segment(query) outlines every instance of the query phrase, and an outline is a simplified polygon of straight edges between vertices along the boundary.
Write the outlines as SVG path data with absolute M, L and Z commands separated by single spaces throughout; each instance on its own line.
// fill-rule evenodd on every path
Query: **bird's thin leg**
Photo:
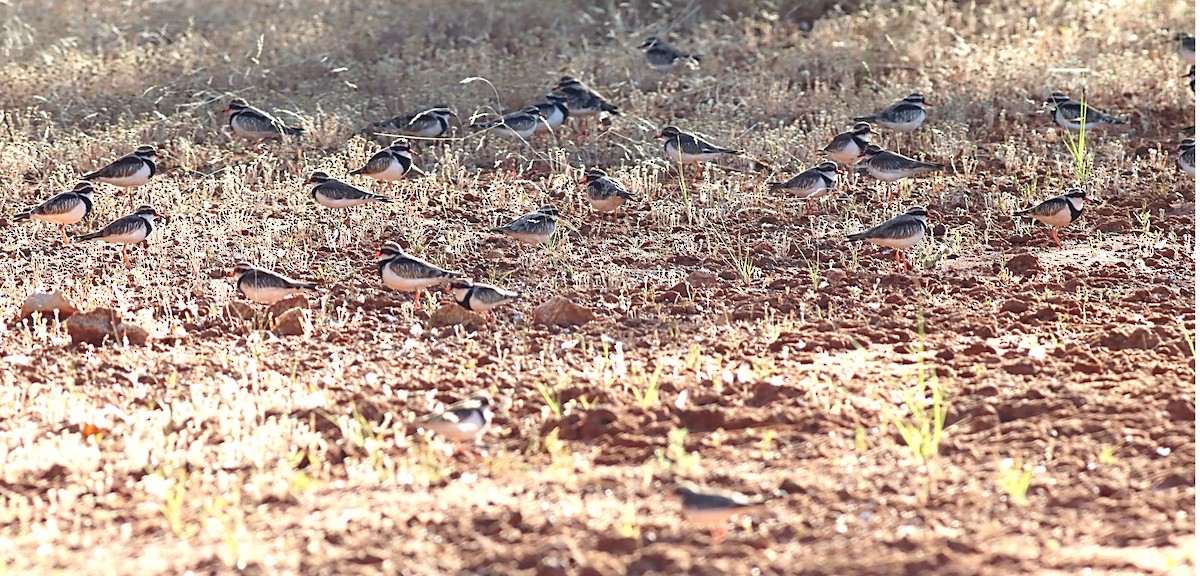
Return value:
M 418 310 L 419 308 L 419 304 L 421 291 L 422 290 L 418 289 L 415 291 L 414 300 L 414 311 Z
M 70 244 L 70 241 L 68 237 L 65 232 L 65 225 L 60 225 L 60 231 L 63 237 L 64 243 L 65 244 Z
M 1056 246 L 1061 247 L 1062 245 L 1060 240 L 1057 234 L 1057 230 L 1054 228 L 1049 228 L 1049 231 L 1052 238 L 1056 245 Z
M 806 202 L 806 213 L 808 214 L 812 214 L 812 201 L 813 201 L 811 197 L 809 197 Z
M 723 542 L 726 536 L 726 530 L 724 525 L 719 525 L 714 529 L 713 536 L 713 544 L 719 544 Z
M 128 245 L 122 244 L 122 253 L 124 264 L 127 269 L 131 269 L 132 265 L 128 256 L 127 251 Z
M 346 216 L 344 222 L 345 227 L 349 227 L 351 223 L 351 219 L 349 211 L 347 211 Z
M 694 180 L 701 180 L 703 177 L 703 167 L 701 163 L 697 163 L 695 173 Z

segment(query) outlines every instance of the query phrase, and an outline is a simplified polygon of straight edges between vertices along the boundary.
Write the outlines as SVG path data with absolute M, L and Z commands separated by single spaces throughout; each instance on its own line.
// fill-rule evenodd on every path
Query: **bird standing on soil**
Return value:
M 503 304 L 514 301 L 522 297 L 521 293 L 500 288 L 489 284 L 475 283 L 469 280 L 460 279 L 452 281 L 445 290 L 452 293 L 457 303 L 465 309 L 482 314 L 484 323 L 488 322 L 490 311 Z
M 316 290 L 317 285 L 313 283 L 298 281 L 255 266 L 247 262 L 240 262 L 232 269 L 229 276 L 236 277 L 236 289 L 251 301 L 271 305 L 293 294 L 300 294 L 306 291 Z
M 421 290 L 432 287 L 451 280 L 465 277 L 465 274 L 444 269 L 407 253 L 397 243 L 388 241 L 376 254 L 378 268 L 382 281 L 388 288 L 403 292 L 414 292 L 414 310 L 419 304 Z
M 93 208 L 92 196 L 94 192 L 92 184 L 86 181 L 80 181 L 72 190 L 59 193 L 28 210 L 14 215 L 14 221 L 31 220 L 39 220 L 59 224 L 64 243 L 71 243 L 65 232 L 65 226 L 79 222 L 90 214 Z
M 643 41 L 639 48 L 644 51 L 644 56 L 647 63 L 652 69 L 663 72 L 673 71 L 685 65 L 691 68 L 696 68 L 702 59 L 703 55 L 686 53 L 665 41 L 653 36 Z
M 451 125 L 451 118 L 458 119 L 457 114 L 447 107 L 439 105 L 433 107 L 379 122 L 373 122 L 366 125 L 364 131 L 395 134 L 411 137 L 427 139 L 441 138 L 446 136 L 450 131 Z
M 493 228 L 492 232 L 498 232 L 527 244 L 543 244 L 549 241 L 557 227 L 558 209 L 553 205 L 545 205 L 512 221 L 504 226 Z
M 535 123 L 535 133 L 541 133 L 552 132 L 562 126 L 567 120 L 570 115 L 567 97 L 563 94 L 551 92 L 533 104 L 538 110 L 544 121 Z
M 826 161 L 804 171 L 792 178 L 784 182 L 774 182 L 769 184 L 770 190 L 786 190 L 790 191 L 800 198 L 806 199 L 806 209 L 811 210 L 812 200 L 832 194 L 839 170 L 837 163 L 830 161 Z
M 877 179 L 890 183 L 896 182 L 905 178 L 916 176 L 934 171 L 940 171 L 944 169 L 944 165 L 936 163 L 928 163 L 916 160 L 896 152 L 888 151 L 875 144 L 870 144 L 864 152 L 865 159 L 858 166 Z M 895 190 L 889 190 L 887 202 L 891 201 L 894 194 L 898 193 L 898 184 Z
M 1178 162 L 1182 169 L 1191 177 L 1195 178 L 1195 140 L 1191 138 L 1187 138 L 1182 141 L 1177 151 L 1179 152 Z
M 917 245 L 926 236 L 928 211 L 925 207 L 913 207 L 906 212 L 867 230 L 847 235 L 846 242 L 863 241 L 890 248 L 895 250 L 897 266 L 901 270 L 908 270 L 907 260 L 904 256 L 904 252 Z
M 264 111 L 249 105 L 245 99 L 238 97 L 231 100 L 224 112 L 229 114 L 228 126 L 235 137 L 249 140 L 260 141 L 272 138 L 281 138 L 285 135 L 300 136 L 306 131 L 302 128 L 288 126 L 278 119 Z
M 477 392 L 468 398 L 431 414 L 419 418 L 415 421 L 420 427 L 428 429 L 454 442 L 457 452 L 466 454 L 462 446 L 463 441 L 472 441 L 482 434 L 493 419 L 491 398 L 485 393 Z
M 696 164 L 698 176 L 702 171 L 700 163 L 710 161 L 724 155 L 740 155 L 744 151 L 716 146 L 694 134 L 681 131 L 677 127 L 669 125 L 663 128 L 657 138 L 664 139 L 664 150 L 667 157 L 677 164 Z
M 391 144 L 375 153 L 364 166 L 349 173 L 353 175 L 366 175 L 378 181 L 395 181 L 403 179 L 412 166 L 412 157 L 414 153 L 407 139 L 403 138 L 396 138 Z
M 1176 39 L 1180 56 L 1189 64 L 1195 65 L 1195 36 L 1182 32 L 1176 35 Z
M 128 269 L 133 267 L 127 255 L 127 246 L 145 241 L 154 229 L 154 223 L 163 216 L 152 207 L 144 204 L 131 214 L 117 219 L 96 232 L 75 236 L 79 241 L 98 240 L 122 245 L 121 251 L 125 267 Z
M 877 134 L 868 122 L 858 122 L 848 131 L 840 133 L 834 137 L 828 145 L 818 151 L 818 154 L 843 164 L 854 164 L 862 158 L 869 144 L 868 137 L 873 134 Z
M 1106 124 L 1124 124 L 1125 120 L 1107 114 L 1100 110 L 1075 100 L 1060 92 L 1054 92 L 1045 102 L 1054 104 L 1051 110 L 1052 119 L 1060 126 L 1069 130 L 1077 131 L 1081 129 L 1088 130 Z
M 1023 216 L 1038 220 L 1049 227 L 1049 233 L 1056 246 L 1061 247 L 1061 242 L 1057 234 L 1057 228 L 1062 228 L 1072 223 L 1082 215 L 1084 203 L 1090 200 L 1082 189 L 1070 189 L 1066 194 L 1049 199 L 1029 208 L 1015 212 L 1014 216 Z
M 472 124 L 471 127 L 477 130 L 484 130 L 495 133 L 498 135 L 516 139 L 527 140 L 536 133 L 538 125 L 544 121 L 538 106 L 527 106 L 519 111 L 505 115 L 501 118 L 485 122 Z
M 305 183 L 312 185 L 311 194 L 316 202 L 326 207 L 338 209 L 354 207 L 370 202 L 392 203 L 393 199 L 366 191 L 336 179 L 330 177 L 322 171 L 314 171 Z M 348 212 L 344 224 L 349 225 L 351 219 Z
M 911 132 L 917 129 L 924 121 L 927 115 L 925 108 L 930 105 L 925 101 L 925 97 L 919 93 L 913 93 L 872 115 L 854 117 L 853 120 L 857 122 L 873 122 L 892 130 L 899 132 Z
M 571 116 L 578 118 L 580 122 L 579 130 L 583 133 L 586 119 L 603 113 L 607 113 L 617 115 L 621 114 L 616 106 L 608 102 L 605 98 L 580 81 L 570 76 L 562 76 L 553 90 L 566 96 Z
M 587 199 L 594 210 L 601 213 L 612 213 L 615 219 L 617 210 L 625 203 L 631 200 L 637 202 L 636 198 L 628 192 L 623 184 L 609 177 L 604 170 L 597 168 L 590 168 L 585 174 L 585 180 Z
M 84 175 L 81 179 L 87 181 L 97 181 L 125 188 L 130 188 L 146 184 L 156 172 L 155 158 L 161 157 L 153 145 L 141 145 L 133 152 L 118 159 L 99 169 Z M 131 206 L 133 199 L 132 193 L 128 198 Z
M 765 509 L 765 501 L 751 499 L 741 493 L 720 491 L 701 491 L 685 486 L 676 486 L 673 490 L 674 494 L 680 498 L 683 516 L 685 521 L 712 529 L 713 543 L 718 544 L 722 542 L 726 535 L 725 525 L 733 515 L 762 513 Z

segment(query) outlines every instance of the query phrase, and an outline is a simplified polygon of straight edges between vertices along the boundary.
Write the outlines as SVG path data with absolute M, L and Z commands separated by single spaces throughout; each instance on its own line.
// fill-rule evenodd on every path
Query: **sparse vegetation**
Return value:
M 653 563 L 659 572 L 898 573 L 929 565 L 952 573 L 1194 572 L 1194 422 L 1194 189 L 1169 155 L 1195 110 L 1171 38 L 1194 23 L 1194 5 L 1163 0 L 1142 4 L 894 2 L 845 3 L 635 2 L 603 7 L 561 2 L 450 0 L 327 2 L 90 3 L 1 2 L 0 223 L 0 573 L 307 573 L 630 572 Z M 764 186 L 816 163 L 815 151 L 862 114 L 918 89 L 933 103 L 926 126 L 908 135 L 882 131 L 871 140 L 949 169 L 895 185 L 902 199 L 885 204 L 887 186 L 847 172 L 812 211 Z M 10 216 L 144 141 L 165 153 L 150 184 L 129 191 L 99 184 L 93 214 L 67 232 L 86 232 L 146 201 L 170 216 L 124 268 L 111 245 L 63 244 L 54 226 Z M 439 326 L 430 319 L 449 298 L 431 289 L 420 300 L 382 288 L 371 255 L 389 239 L 431 261 L 525 294 L 483 328 Z M 465 125 L 538 99 L 563 74 L 577 75 L 619 106 L 623 114 L 520 141 L 470 134 Z M 450 141 L 420 141 L 415 163 L 428 175 L 386 184 L 348 175 L 379 143 L 357 130 L 364 124 L 444 102 L 461 118 Z M 752 526 L 714 547 L 679 518 L 668 485 L 682 479 L 776 498 Z M 228 268 L 241 259 L 321 285 L 310 299 L 302 336 L 278 337 L 262 305 L 239 310 Z M 148 346 L 73 346 L 65 326 L 48 315 L 18 321 L 24 296 L 56 288 L 82 310 L 108 306 L 149 333 Z M 478 387 L 493 390 L 498 420 L 471 450 L 414 437 L 413 419 Z M 890 251 L 845 246 L 842 236 L 919 203 L 945 214 L 914 254 L 912 275 L 896 274 Z M 776 165 L 772 174 L 734 156 L 695 171 L 666 159 L 653 135 L 669 121 Z M 1081 182 L 1100 199 L 1062 234 L 1062 250 L 1010 213 Z M 261 145 L 230 141 L 221 110 L 235 94 L 309 131 L 305 137 Z M 302 181 L 317 168 L 398 202 L 355 209 L 349 221 L 313 204 Z M 1053 126 L 1040 102 L 1053 89 L 1083 96 L 1131 122 L 1077 134 Z M 559 232 L 547 246 L 522 248 L 484 230 L 550 201 L 563 211 Z M 699 69 L 665 76 L 645 68 L 634 46 L 647 34 L 667 35 L 706 54 Z M 612 216 L 593 213 L 578 182 L 583 167 L 602 167 L 639 197 Z M 595 321 L 571 328 L 533 325 L 531 310 L 555 294 L 592 308 Z M 915 460 L 939 471 L 925 499 L 898 492 Z M 1095 501 L 1097 486 L 1108 495 L 1078 523 L 1068 503 Z M 1016 462 L 998 474 L 996 460 L 1018 453 L 1044 466 Z M 998 498 L 1018 501 L 1019 511 L 997 522 Z M 1027 252 L 1029 269 L 1008 263 Z

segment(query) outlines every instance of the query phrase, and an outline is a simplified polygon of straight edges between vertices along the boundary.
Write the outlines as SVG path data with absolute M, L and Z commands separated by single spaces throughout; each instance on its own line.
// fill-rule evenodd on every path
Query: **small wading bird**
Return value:
M 863 241 L 885 247 L 891 248 L 895 251 L 898 270 L 908 270 L 908 264 L 904 252 L 917 245 L 926 236 L 928 211 L 925 207 L 913 207 L 906 212 L 867 230 L 846 236 L 846 242 Z
M 852 119 L 857 122 L 873 122 L 892 130 L 899 132 L 912 132 L 920 126 L 926 118 L 926 106 L 932 106 L 925 102 L 925 97 L 919 93 L 913 93 L 872 115 L 855 117 Z
M 858 166 L 875 178 L 889 183 L 893 183 L 903 179 L 935 171 L 940 171 L 945 168 L 942 164 L 922 162 L 898 153 L 886 150 L 875 144 L 867 145 L 864 155 L 865 159 Z M 890 202 L 893 196 L 893 191 L 889 190 L 887 201 Z
M 683 52 L 669 43 L 656 37 L 652 36 L 643 41 L 639 48 L 644 51 L 644 57 L 647 63 L 652 69 L 663 72 L 673 71 L 685 65 L 691 68 L 696 68 L 702 59 L 702 55 Z
M 397 291 L 414 293 L 414 310 L 419 306 L 421 291 L 452 280 L 465 277 L 464 273 L 447 270 L 405 252 L 397 243 L 388 241 L 376 254 L 378 269 L 383 283 L 389 288 Z
M 1060 92 L 1054 92 L 1045 102 L 1055 104 L 1051 109 L 1051 116 L 1058 125 L 1069 130 L 1078 131 L 1082 127 L 1086 131 L 1105 124 L 1124 124 L 1125 120 L 1106 114 L 1100 110 L 1084 104 L 1071 98 Z
M 122 157 L 99 169 L 82 176 L 82 180 L 91 181 L 97 181 L 125 188 L 130 188 L 146 184 L 156 172 L 155 158 L 161 157 L 153 145 L 141 145 L 134 152 Z M 131 193 L 128 199 L 132 207 L 133 197 Z
M 248 140 L 259 141 L 272 138 L 281 138 L 285 135 L 299 136 L 306 131 L 302 128 L 288 126 L 278 119 L 264 111 L 249 105 L 245 99 L 238 97 L 231 100 L 224 112 L 229 114 L 228 126 L 235 137 Z
M 229 276 L 236 277 L 236 289 L 251 301 L 268 305 L 273 304 L 289 296 L 318 289 L 316 284 L 292 279 L 253 265 L 248 262 L 240 262 L 232 269 Z
M 681 500 L 682 514 L 687 522 L 708 528 L 712 531 L 713 543 L 720 544 L 726 536 L 726 524 L 733 515 L 745 515 L 765 512 L 765 501 L 755 501 L 740 493 L 708 490 L 700 491 L 687 486 L 676 486 L 672 491 Z
M 1194 36 L 1182 32 L 1176 35 L 1176 39 L 1180 56 L 1189 64 L 1195 65 L 1195 40 Z
M 1076 220 L 1082 215 L 1084 205 L 1089 199 L 1084 191 L 1076 188 L 1070 190 L 1064 194 L 1044 201 L 1030 208 L 1015 212 L 1013 216 L 1022 217 L 1028 217 L 1039 221 L 1048 226 L 1049 233 L 1056 246 L 1061 247 L 1061 242 L 1057 234 L 1057 229 L 1067 226 Z
M 843 132 L 835 136 L 828 145 L 818 151 L 818 154 L 826 157 L 836 162 L 844 164 L 853 164 L 858 162 L 863 156 L 870 143 L 868 139 L 870 135 L 877 134 L 868 122 L 858 122 L 849 131 Z
M 553 90 L 566 96 L 570 115 L 579 120 L 579 132 L 584 132 L 587 119 L 605 113 L 620 115 L 618 108 L 610 103 L 603 97 L 582 82 L 570 76 L 562 76 Z
M 806 199 L 806 209 L 811 211 L 813 199 L 827 196 L 833 193 L 833 189 L 836 183 L 839 170 L 838 165 L 831 161 L 826 161 L 804 171 L 792 178 L 784 182 L 776 182 L 768 184 L 771 190 L 785 190 L 793 192 L 799 198 Z
M 468 441 L 473 441 L 483 433 L 492 420 L 491 401 L 487 393 L 479 392 L 464 400 L 446 407 L 441 410 L 417 419 L 416 422 L 419 427 L 427 429 L 453 442 L 457 452 L 466 454 L 461 443 Z
M 586 196 L 593 209 L 601 213 L 612 213 L 615 222 L 617 210 L 628 201 L 638 201 L 635 197 L 627 191 L 623 184 L 609 177 L 604 170 L 597 168 L 590 168 L 585 174 Z
M 427 139 L 441 138 L 446 136 L 450 133 L 451 125 L 451 119 L 457 119 L 458 115 L 446 106 L 440 105 L 417 111 L 410 114 L 399 116 L 384 121 L 368 123 L 362 130 L 378 135 L 383 134 L 388 134 Z
M 519 111 L 508 114 L 498 119 L 472 124 L 471 127 L 477 130 L 485 130 L 498 135 L 514 139 L 527 140 L 536 133 L 538 125 L 544 121 L 537 106 L 527 106 Z
M 713 160 L 723 155 L 739 155 L 744 153 L 740 150 L 720 147 L 712 144 L 696 135 L 681 131 L 677 127 L 669 125 L 663 128 L 657 138 L 664 139 L 664 151 L 667 157 L 678 165 L 685 164 L 696 164 L 696 176 L 700 175 L 703 170 L 700 163 Z
M 154 223 L 163 216 L 152 207 L 144 204 L 131 214 L 117 219 L 96 232 L 76 236 L 76 239 L 81 241 L 98 240 L 122 245 L 121 251 L 125 267 L 129 269 L 132 265 L 127 254 L 127 246 L 145 241 L 154 229 Z
M 549 241 L 557 227 L 558 209 L 553 205 L 545 205 L 514 220 L 506 225 L 494 228 L 490 231 L 498 232 L 515 239 L 522 243 L 531 244 L 543 244 Z
M 38 220 L 51 223 L 59 224 L 64 243 L 71 243 L 65 232 L 65 226 L 79 222 L 90 214 L 93 208 L 93 187 L 89 181 L 78 182 L 72 190 L 59 193 L 28 210 L 14 215 L 14 221 L 31 220 Z
M 552 132 L 562 126 L 567 120 L 570 115 L 567 96 L 552 92 L 533 104 L 538 110 L 544 121 L 538 122 L 535 126 L 535 133 L 543 133 Z
M 315 201 L 325 207 L 337 209 L 342 209 L 354 207 L 370 202 L 392 203 L 393 199 L 366 191 L 336 179 L 330 177 L 322 171 L 314 171 L 305 183 L 312 185 L 311 193 Z M 345 221 L 346 226 L 350 224 L 350 216 L 348 212 Z
M 475 283 L 469 280 L 460 279 L 452 281 L 445 290 L 451 292 L 456 302 L 465 309 L 482 314 L 484 325 L 488 322 L 491 310 L 503 304 L 514 301 L 522 297 L 521 293 L 500 288 L 489 284 Z
M 1183 140 L 1177 150 L 1179 153 L 1178 162 L 1182 169 L 1191 177 L 1195 178 L 1195 139 L 1188 138 Z
M 414 153 L 407 139 L 403 138 L 395 138 L 390 145 L 378 151 L 368 160 L 364 166 L 349 173 L 353 175 L 366 175 L 378 181 L 394 181 L 401 180 L 409 171 L 412 166 L 412 157 Z

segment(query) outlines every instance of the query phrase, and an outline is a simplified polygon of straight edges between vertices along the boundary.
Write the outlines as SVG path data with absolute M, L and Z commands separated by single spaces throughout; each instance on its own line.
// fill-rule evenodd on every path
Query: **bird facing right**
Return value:
M 925 108 L 930 105 L 925 101 L 925 97 L 919 93 L 913 93 L 872 115 L 854 117 L 853 120 L 857 122 L 873 122 L 892 130 L 899 132 L 911 132 L 917 129 L 926 118 L 927 114 Z
M 1057 234 L 1057 228 L 1062 228 L 1072 223 L 1082 215 L 1084 203 L 1090 200 L 1082 189 L 1074 188 L 1062 195 L 1051 198 L 1029 208 L 1015 212 L 1014 216 L 1023 216 L 1038 220 L 1048 226 L 1050 235 L 1057 246 L 1061 247 L 1061 242 Z
M 17 221 L 28 220 L 38 220 L 58 224 L 65 244 L 71 241 L 65 233 L 65 226 L 77 223 L 89 215 L 93 208 L 92 196 L 94 192 L 92 184 L 87 181 L 80 181 L 72 190 L 59 193 L 28 210 L 14 215 L 13 219 Z
M 863 156 L 870 143 L 867 137 L 877 134 L 868 122 L 858 122 L 848 131 L 840 133 L 833 138 L 828 145 L 817 151 L 818 154 L 843 164 L 853 164 L 858 162 Z
M 807 208 L 811 209 L 812 200 L 832 194 L 833 188 L 836 183 L 839 171 L 838 165 L 832 161 L 826 161 L 804 171 L 785 182 L 776 182 L 768 184 L 771 190 L 788 190 L 800 198 L 805 199 Z
M 846 236 L 846 242 L 863 241 L 895 250 L 896 260 L 899 269 L 904 270 L 908 268 L 907 261 L 904 257 L 904 252 L 916 246 L 924 237 L 927 231 L 927 224 L 928 210 L 924 207 L 914 207 L 904 213 L 866 230 Z
M 741 493 L 710 490 L 702 491 L 680 484 L 673 489 L 674 494 L 680 499 L 683 517 L 688 522 L 709 528 L 713 533 L 713 542 L 718 544 L 724 540 L 726 533 L 725 525 L 732 516 L 742 514 L 755 514 L 765 510 L 765 501 L 751 499 Z
M 364 166 L 349 173 L 353 175 L 366 175 L 378 181 L 394 181 L 401 180 L 408 172 L 412 165 L 412 156 L 414 152 L 407 139 L 403 138 L 395 138 L 390 145 L 378 151 L 368 160 Z
M 152 207 L 144 204 L 133 213 L 115 220 L 99 230 L 91 233 L 76 236 L 76 239 L 81 241 L 96 240 L 112 243 L 117 243 L 123 245 L 121 250 L 125 268 L 133 268 L 127 253 L 127 246 L 145 241 L 154 229 L 154 223 L 163 216 Z
M 134 152 L 122 157 L 99 169 L 81 177 L 82 180 L 90 181 L 94 180 L 125 188 L 131 188 L 145 184 L 156 174 L 155 158 L 161 157 L 153 145 L 141 145 Z M 131 194 L 128 201 L 132 204 L 133 198 Z
M 317 288 L 316 284 L 295 280 L 253 265 L 248 262 L 240 262 L 231 270 L 229 277 L 236 277 L 236 289 L 251 301 L 268 305 L 273 304 L 291 295 L 303 293 Z

